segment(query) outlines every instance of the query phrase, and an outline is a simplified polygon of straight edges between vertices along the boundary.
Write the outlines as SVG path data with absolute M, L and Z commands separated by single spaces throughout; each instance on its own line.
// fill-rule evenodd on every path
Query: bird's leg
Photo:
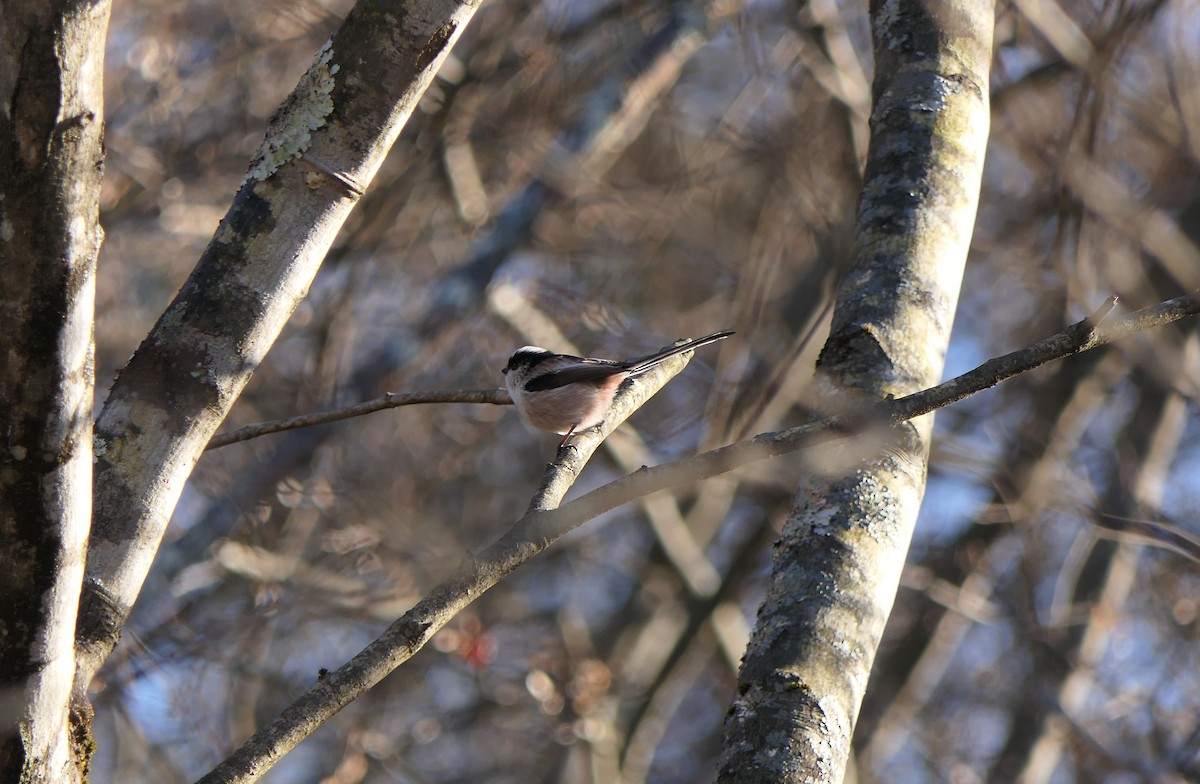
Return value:
M 561 449 L 566 445 L 568 441 L 575 432 L 578 423 L 574 423 L 568 430 L 564 435 L 558 446 L 559 449 Z

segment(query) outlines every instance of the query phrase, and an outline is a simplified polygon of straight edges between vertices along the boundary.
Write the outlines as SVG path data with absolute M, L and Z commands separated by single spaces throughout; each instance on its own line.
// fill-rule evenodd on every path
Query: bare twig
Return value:
M 1136 541 L 1153 547 L 1170 550 L 1200 564 L 1200 540 L 1174 525 L 1113 515 L 1093 510 L 1092 522 L 1099 528 L 1098 534 L 1116 539 Z
M 1140 331 L 1200 313 L 1200 299 L 1189 295 L 1135 312 L 1102 329 L 1097 325 L 1116 303 L 1111 298 L 1095 314 L 1031 346 L 988 361 L 973 370 L 934 387 L 902 398 L 884 400 L 866 411 L 826 418 L 782 431 L 760 434 L 752 439 L 651 468 L 646 468 L 603 486 L 546 515 L 543 528 L 569 530 L 595 516 L 643 495 L 716 475 L 750 463 L 848 437 L 882 423 L 898 424 L 954 403 L 1009 378 L 1053 361 L 1107 344 Z
M 872 426 L 900 423 L 950 404 L 1028 370 L 1200 312 L 1200 299 L 1187 295 L 1132 313 L 1102 329 L 1100 323 L 1116 304 L 1112 298 L 1092 316 L 1029 347 L 989 361 L 974 370 L 932 388 L 902 398 L 885 400 L 863 413 L 832 417 L 780 432 L 769 433 L 688 458 L 638 470 L 556 509 L 549 508 L 565 491 L 565 476 L 548 477 L 529 511 L 502 538 L 463 565 L 458 574 L 437 587 L 354 658 L 322 680 L 200 782 L 252 782 L 286 753 L 349 703 L 411 657 L 452 617 L 500 580 L 584 522 L 619 505 L 663 489 L 709 477 L 753 462 L 844 438 Z M 559 457 L 569 459 L 576 448 L 585 456 L 639 403 L 625 399 L 631 394 L 644 395 L 643 381 L 660 385 L 682 367 L 670 361 L 628 383 L 601 431 L 585 434 L 560 450 Z M 555 464 L 550 472 L 575 471 Z
M 497 388 L 476 390 L 452 390 L 400 393 L 387 393 L 381 397 L 336 410 L 300 415 L 293 417 L 248 425 L 233 431 L 213 437 L 206 447 L 208 451 L 268 434 L 329 423 L 402 406 L 435 403 L 466 403 L 500 405 L 511 405 L 511 399 L 505 390 Z

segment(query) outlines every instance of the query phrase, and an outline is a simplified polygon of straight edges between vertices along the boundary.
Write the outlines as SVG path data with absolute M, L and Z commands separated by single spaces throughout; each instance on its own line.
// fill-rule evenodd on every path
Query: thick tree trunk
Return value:
M 74 665 L 73 640 L 91 508 L 94 290 L 96 260 L 102 236 L 97 216 L 103 154 L 103 57 L 109 2 L 0 1 L 0 336 L 0 575 L 0 781 L 67 782 L 82 780 L 87 762 L 86 727 L 71 726 L 69 707 Z
M 873 2 L 872 13 L 876 63 L 872 136 L 857 229 L 858 243 L 854 263 L 839 288 L 831 334 L 819 361 L 819 376 L 831 405 L 908 394 L 939 381 L 976 211 L 989 123 L 988 82 L 994 10 L 988 0 L 934 1 L 918 3 Z M 900 427 L 896 442 L 869 455 L 824 455 L 842 466 L 810 464 L 810 478 L 801 485 L 774 556 L 771 583 L 740 673 L 738 691 L 728 716 L 720 782 L 818 782 L 840 784 L 844 777 L 853 730 L 881 634 L 892 605 L 924 489 L 931 420 L 928 415 Z
M 187 282 L 118 377 L 96 425 L 95 513 L 78 628 L 77 688 L 84 689 L 113 648 L 145 578 L 180 493 L 202 451 L 304 295 L 340 227 L 366 188 L 434 75 L 478 6 L 478 2 L 361 0 L 325 46 L 272 119 L 266 139 L 230 209 Z

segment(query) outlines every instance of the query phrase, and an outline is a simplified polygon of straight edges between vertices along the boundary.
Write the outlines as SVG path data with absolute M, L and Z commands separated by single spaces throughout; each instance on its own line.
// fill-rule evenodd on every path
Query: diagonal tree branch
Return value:
M 231 207 L 188 281 L 119 375 L 96 425 L 95 512 L 76 642 L 80 657 L 75 685 L 80 695 L 114 646 L 144 580 L 182 487 L 203 449 L 305 293 L 337 231 L 369 183 L 446 55 L 478 6 L 477 0 L 431 0 L 419 4 L 397 0 L 360 0 L 272 119 L 263 145 Z
M 449 620 L 499 581 L 583 523 L 607 511 L 651 493 L 711 477 L 754 462 L 850 437 L 871 427 L 888 428 L 954 403 L 1011 377 L 1046 364 L 1200 312 L 1200 299 L 1187 295 L 1131 314 L 1102 328 L 1096 322 L 1112 308 L 1111 299 L 1094 315 L 1033 345 L 989 361 L 971 371 L 932 388 L 899 399 L 889 399 L 856 414 L 832 417 L 780 432 L 760 434 L 754 438 L 691 457 L 640 470 L 558 507 L 559 503 L 588 458 L 606 435 L 684 366 L 675 357 L 624 387 L 602 431 L 582 434 L 565 447 L 549 470 L 527 513 L 500 540 L 468 560 L 455 576 L 439 585 L 353 659 L 324 678 L 205 777 L 199 784 L 227 784 L 251 782 L 348 704 L 418 652 Z
M 200 784 L 253 782 L 313 731 L 423 647 L 426 642 L 455 615 L 517 567 L 551 545 L 558 537 L 538 530 L 531 521 L 557 507 L 585 465 L 606 436 L 688 364 L 691 352 L 674 357 L 643 373 L 624 382 L 601 428 L 582 432 L 558 451 L 557 459 L 550 464 L 525 516 L 504 536 L 477 556 L 467 559 L 457 574 L 438 586 L 351 661 L 321 679 L 317 685 L 290 705 L 275 721 L 258 732 L 202 780 Z
M 885 400 L 863 412 L 829 417 L 782 431 L 760 434 L 753 438 L 704 453 L 641 470 L 603 486 L 561 507 L 545 525 L 552 531 L 569 530 L 598 515 L 644 495 L 710 477 L 756 462 L 864 433 L 868 428 L 897 425 L 947 406 L 1022 373 L 1027 372 L 1052 361 L 1103 346 L 1136 333 L 1200 313 L 1200 298 L 1190 295 L 1160 303 L 1117 320 L 1104 329 L 1097 328 L 1090 317 L 1028 347 L 991 360 L 962 375 L 931 388 L 901 398 Z
M 632 141 L 644 114 L 651 113 L 659 100 L 652 93 L 669 91 L 670 84 L 663 74 L 678 73 L 695 47 L 697 32 L 704 29 L 703 15 L 694 13 L 692 0 L 674 2 L 670 18 L 647 39 L 634 44 L 634 56 L 606 77 L 584 102 L 589 108 L 559 134 L 551 149 L 560 151 L 537 168 L 546 176 L 535 178 L 494 217 L 491 228 L 472 244 L 473 250 L 460 266 L 431 287 L 424 316 L 419 318 L 413 337 L 400 339 L 401 351 L 393 347 L 362 364 L 354 386 L 371 393 L 386 370 L 403 374 L 403 367 L 396 364 L 397 357 L 419 355 L 447 324 L 458 322 L 477 311 L 498 267 L 525 241 L 539 211 L 563 197 L 550 185 L 550 181 L 565 183 L 562 167 L 586 169 L 599 176 L 602 172 L 595 168 L 597 144 L 603 141 L 608 155 Z M 287 457 L 255 468 L 253 482 L 240 484 L 236 495 L 209 510 L 196 526 L 158 552 L 150 579 L 168 582 L 237 519 L 226 511 L 243 498 L 257 497 L 255 488 L 272 487 L 283 473 L 298 464 L 322 442 L 324 435 L 319 431 L 298 431 L 274 454 Z M 105 602 L 102 585 L 90 584 L 94 602 Z M 93 613 L 97 619 L 124 617 L 115 609 Z M 222 442 L 225 436 L 216 436 L 206 448 Z M 628 100 L 637 105 L 632 109 L 623 108 Z

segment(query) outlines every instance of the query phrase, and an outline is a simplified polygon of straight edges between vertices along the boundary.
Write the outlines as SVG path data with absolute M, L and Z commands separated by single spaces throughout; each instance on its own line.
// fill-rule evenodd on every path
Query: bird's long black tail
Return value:
M 691 351 L 699 347 L 722 340 L 734 334 L 734 331 L 721 331 L 699 338 L 681 344 L 637 360 L 634 364 L 629 365 L 627 369 L 629 373 L 637 373 L 642 372 L 670 357 L 687 351 Z

